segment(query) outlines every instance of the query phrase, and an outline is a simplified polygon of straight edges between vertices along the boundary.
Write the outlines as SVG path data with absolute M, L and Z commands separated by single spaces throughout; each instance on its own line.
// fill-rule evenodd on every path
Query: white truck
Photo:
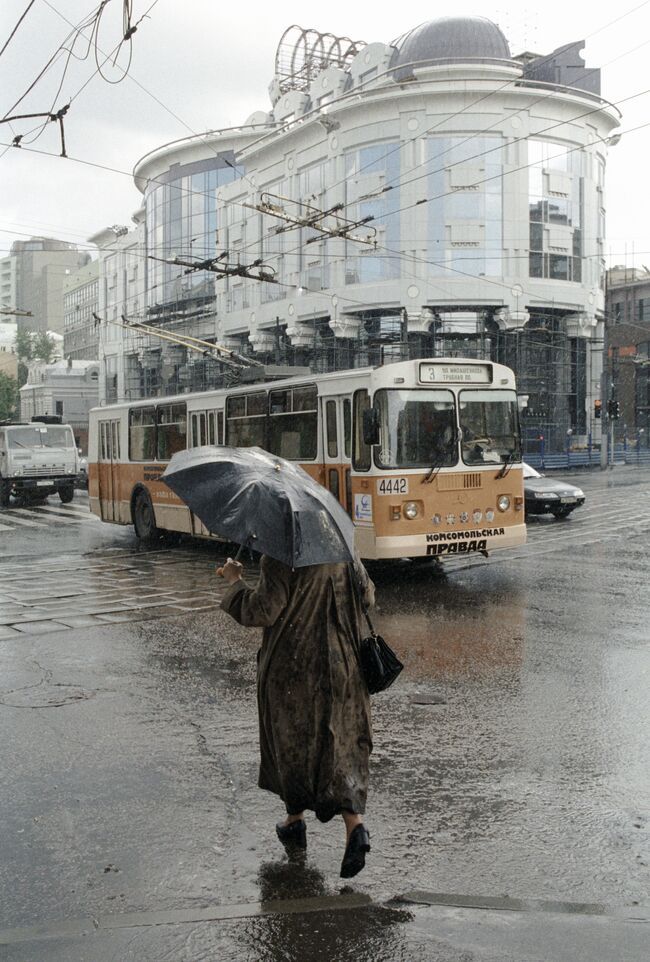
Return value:
M 9 507 L 11 495 L 33 502 L 43 500 L 50 494 L 57 492 L 62 502 L 67 503 L 73 500 L 75 483 L 79 474 L 79 454 L 71 426 L 52 422 L 54 417 L 43 421 L 34 420 L 30 423 L 14 424 L 0 424 L 0 507 Z

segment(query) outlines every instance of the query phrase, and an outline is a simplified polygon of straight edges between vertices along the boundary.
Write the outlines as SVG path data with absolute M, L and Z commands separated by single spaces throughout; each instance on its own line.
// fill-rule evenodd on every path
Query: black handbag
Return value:
M 360 585 L 353 568 L 352 575 L 354 585 L 371 634 L 361 640 L 359 646 L 359 659 L 361 670 L 369 693 L 374 694 L 388 689 L 398 677 L 404 666 L 382 636 L 377 634 L 364 604 Z

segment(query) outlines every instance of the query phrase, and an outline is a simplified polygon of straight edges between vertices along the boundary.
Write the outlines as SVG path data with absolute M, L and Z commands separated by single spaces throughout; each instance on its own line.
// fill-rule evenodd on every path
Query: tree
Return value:
M 45 332 L 39 332 L 32 336 L 32 357 L 49 364 L 52 360 L 56 344 L 54 340 L 50 335 Z
M 11 419 L 16 412 L 18 407 L 19 397 L 19 391 L 17 379 L 3 372 L 0 372 L 0 421 Z
M 27 330 L 19 328 L 16 335 L 15 344 L 15 350 L 19 360 L 26 362 L 33 358 L 33 341 L 32 343 L 33 334 Z

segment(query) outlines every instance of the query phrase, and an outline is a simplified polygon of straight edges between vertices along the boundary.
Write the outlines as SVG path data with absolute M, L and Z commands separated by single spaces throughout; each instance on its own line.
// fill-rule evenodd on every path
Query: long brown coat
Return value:
M 373 750 L 369 698 L 359 667 L 354 647 L 361 635 L 363 616 L 348 564 L 315 565 L 294 570 L 266 556 L 262 557 L 259 584 L 253 589 L 240 580 L 228 589 L 220 606 L 242 625 L 264 627 L 263 642 L 258 657 L 258 700 L 261 756 L 259 786 L 281 796 L 290 815 L 309 808 L 324 823 L 343 810 L 364 814 L 367 794 L 369 753 Z M 365 604 L 374 603 L 374 587 L 359 561 L 356 572 L 362 581 Z

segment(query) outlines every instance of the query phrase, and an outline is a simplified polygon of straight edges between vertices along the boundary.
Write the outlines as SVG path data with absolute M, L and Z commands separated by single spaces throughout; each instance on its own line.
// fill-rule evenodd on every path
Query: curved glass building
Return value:
M 362 365 L 421 355 L 483 355 L 512 366 L 517 373 L 525 424 L 555 447 L 563 447 L 567 435 L 589 438 L 594 397 L 599 397 L 604 277 L 604 178 L 607 150 L 620 119 L 617 109 L 600 97 L 600 72 L 584 65 L 581 40 L 544 55 L 513 54 L 500 27 L 485 18 L 447 17 L 418 25 L 391 43 L 351 41 L 293 27 L 281 39 L 270 89 L 271 110 L 254 113 L 241 128 L 205 134 L 159 148 L 136 165 L 136 181 L 145 195 L 147 248 L 148 260 L 147 311 L 162 323 L 195 316 L 201 332 L 266 361 L 307 364 L 316 369 Z M 218 254 L 245 270 L 224 280 L 171 263 L 176 257 L 195 263 Z M 258 261 L 274 283 L 246 277 Z

